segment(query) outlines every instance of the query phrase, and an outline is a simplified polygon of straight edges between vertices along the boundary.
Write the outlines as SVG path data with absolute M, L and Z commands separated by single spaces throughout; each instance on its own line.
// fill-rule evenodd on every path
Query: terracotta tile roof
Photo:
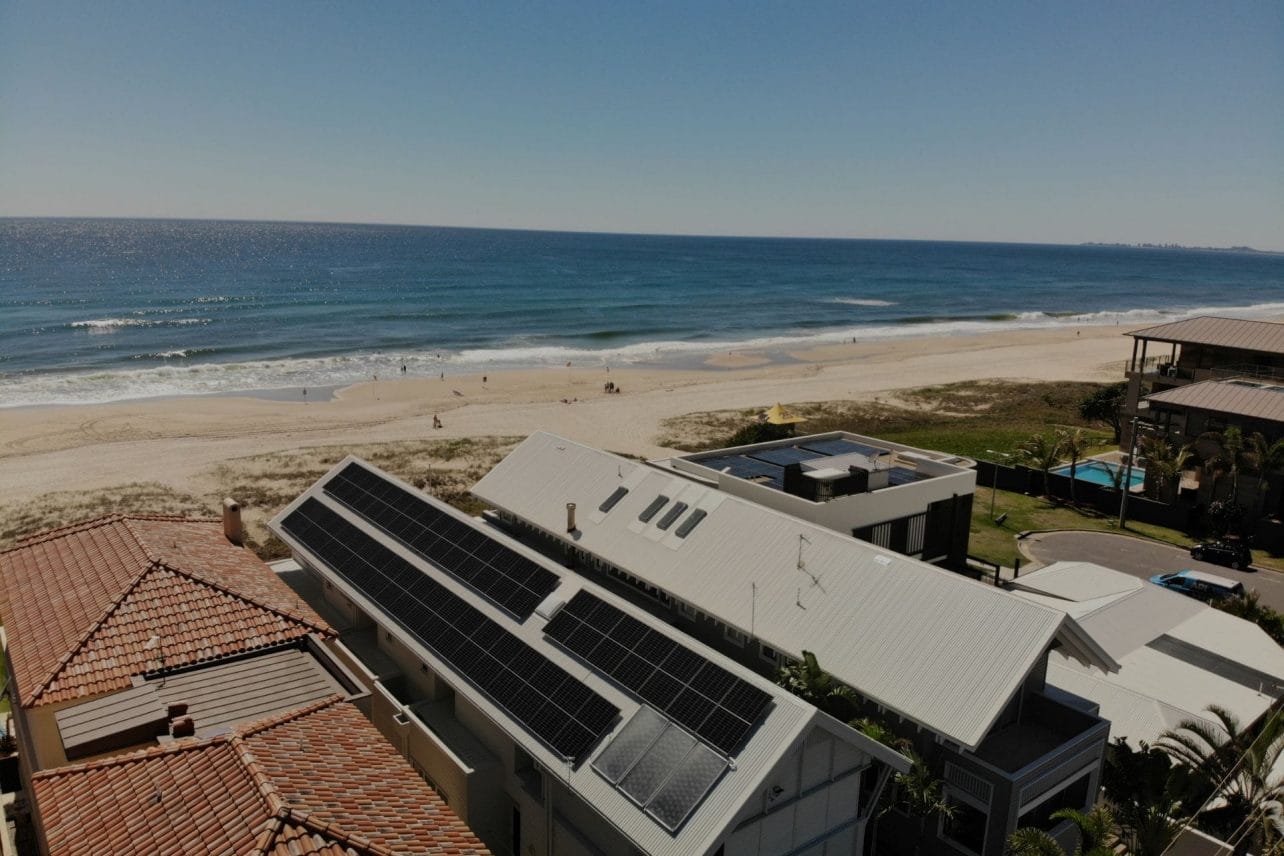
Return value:
M 297 639 L 311 632 L 333 633 L 328 625 L 251 552 L 226 542 L 219 520 L 114 515 L 34 535 L 0 554 L 0 614 L 7 631 L 15 684 L 23 705 L 29 707 L 125 688 L 135 674 L 184 666 Z M 146 648 L 153 635 L 160 644 Z
M 51 856 L 148 853 L 322 854 L 326 856 L 413 854 L 476 856 L 487 853 L 485 847 L 352 705 L 335 698 L 204 741 L 182 741 L 177 744 L 36 774 L 33 778 L 34 795 Z

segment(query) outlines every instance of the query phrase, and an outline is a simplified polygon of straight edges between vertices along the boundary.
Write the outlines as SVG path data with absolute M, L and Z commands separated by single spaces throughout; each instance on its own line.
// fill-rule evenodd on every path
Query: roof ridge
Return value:
M 206 749 L 230 742 L 230 736 L 225 734 L 199 739 L 179 739 L 167 744 L 146 747 L 122 753 L 37 771 L 32 774 L 33 781 L 57 778 L 92 770 L 142 762 L 165 755 Z
M 26 708 L 33 707 L 57 677 L 82 650 L 87 643 L 119 608 L 122 603 L 135 591 L 145 577 L 162 564 L 153 559 L 149 564 L 145 565 L 119 595 L 110 602 L 100 617 L 94 621 L 76 643 L 55 663 L 50 672 L 44 679 L 36 684 L 29 698 L 24 701 L 22 706 Z
M 313 813 L 293 808 L 288 808 L 288 820 L 312 832 L 334 840 L 338 843 L 354 848 L 370 856 L 396 856 L 397 851 L 386 845 L 378 844 L 365 835 L 353 832 L 348 832 L 336 824 L 313 819 Z
M 221 582 L 210 578 L 203 573 L 180 567 L 160 558 L 156 564 L 194 582 L 214 589 L 223 594 L 303 625 L 327 636 L 337 636 L 338 632 L 324 622 L 319 625 L 295 610 L 263 603 L 258 599 L 245 593 L 231 588 Z
M 356 848 L 373 856 L 395 856 L 395 851 L 355 832 L 349 832 L 332 821 L 324 821 L 317 817 L 314 811 L 293 806 L 281 793 L 272 778 L 263 768 L 248 740 L 264 732 L 289 722 L 302 719 L 314 713 L 344 702 L 342 695 L 335 694 L 304 707 L 255 722 L 237 729 L 228 739 L 240 763 L 250 776 L 274 820 L 259 836 L 256 842 L 256 852 L 265 854 L 270 852 L 285 823 L 289 822 L 342 844 Z
M 0 555 L 11 552 L 90 529 L 99 527 L 123 520 L 126 516 L 120 512 L 113 512 L 108 514 L 80 520 L 17 539 L 13 545 L 0 551 Z

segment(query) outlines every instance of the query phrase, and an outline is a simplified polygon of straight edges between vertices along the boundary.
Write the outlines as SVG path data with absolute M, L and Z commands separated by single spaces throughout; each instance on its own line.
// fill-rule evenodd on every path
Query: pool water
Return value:
M 1079 463 L 1076 468 L 1075 479 L 1109 487 L 1114 487 L 1114 474 L 1118 466 L 1101 461 L 1093 460 Z M 1129 487 L 1134 487 L 1144 483 L 1145 474 L 1143 469 L 1134 467 L 1129 476 Z M 1055 474 L 1069 476 L 1071 467 L 1064 466 L 1050 471 Z

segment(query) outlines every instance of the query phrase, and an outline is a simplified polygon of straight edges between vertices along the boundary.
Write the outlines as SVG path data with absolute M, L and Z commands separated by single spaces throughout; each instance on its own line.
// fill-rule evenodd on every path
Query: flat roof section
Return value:
M 800 465 L 804 475 L 833 481 L 837 476 L 817 475 L 830 470 L 839 470 L 843 476 L 850 474 L 850 467 L 888 471 L 888 484 L 868 487 L 870 492 L 937 477 L 919 470 L 918 463 L 923 460 L 963 468 L 970 463 L 958 457 L 927 450 L 913 449 L 893 443 L 880 444 L 871 439 L 835 432 L 682 456 L 677 459 L 781 491 L 785 490 L 785 467 L 794 464 Z

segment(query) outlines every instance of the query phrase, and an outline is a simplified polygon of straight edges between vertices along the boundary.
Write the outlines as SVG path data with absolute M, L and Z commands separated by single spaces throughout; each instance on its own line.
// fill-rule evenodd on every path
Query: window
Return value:
M 941 818 L 940 833 L 941 837 L 973 854 L 981 854 L 984 850 L 986 828 L 988 821 L 987 814 L 969 803 L 960 800 L 951 795 L 946 797 L 946 803 L 954 808 L 952 816 Z
M 724 626 L 724 637 L 728 640 L 742 646 L 748 642 L 748 635 L 730 626 Z
M 697 615 L 696 609 L 692 606 L 684 602 L 679 601 L 677 604 L 679 613 L 686 618 L 694 620 Z
M 902 552 L 908 555 L 920 555 L 924 548 L 926 529 L 927 512 L 923 512 L 908 518 L 905 548 Z
M 777 653 L 775 649 L 766 645 L 760 645 L 760 656 L 765 660 L 773 664 L 777 662 Z

